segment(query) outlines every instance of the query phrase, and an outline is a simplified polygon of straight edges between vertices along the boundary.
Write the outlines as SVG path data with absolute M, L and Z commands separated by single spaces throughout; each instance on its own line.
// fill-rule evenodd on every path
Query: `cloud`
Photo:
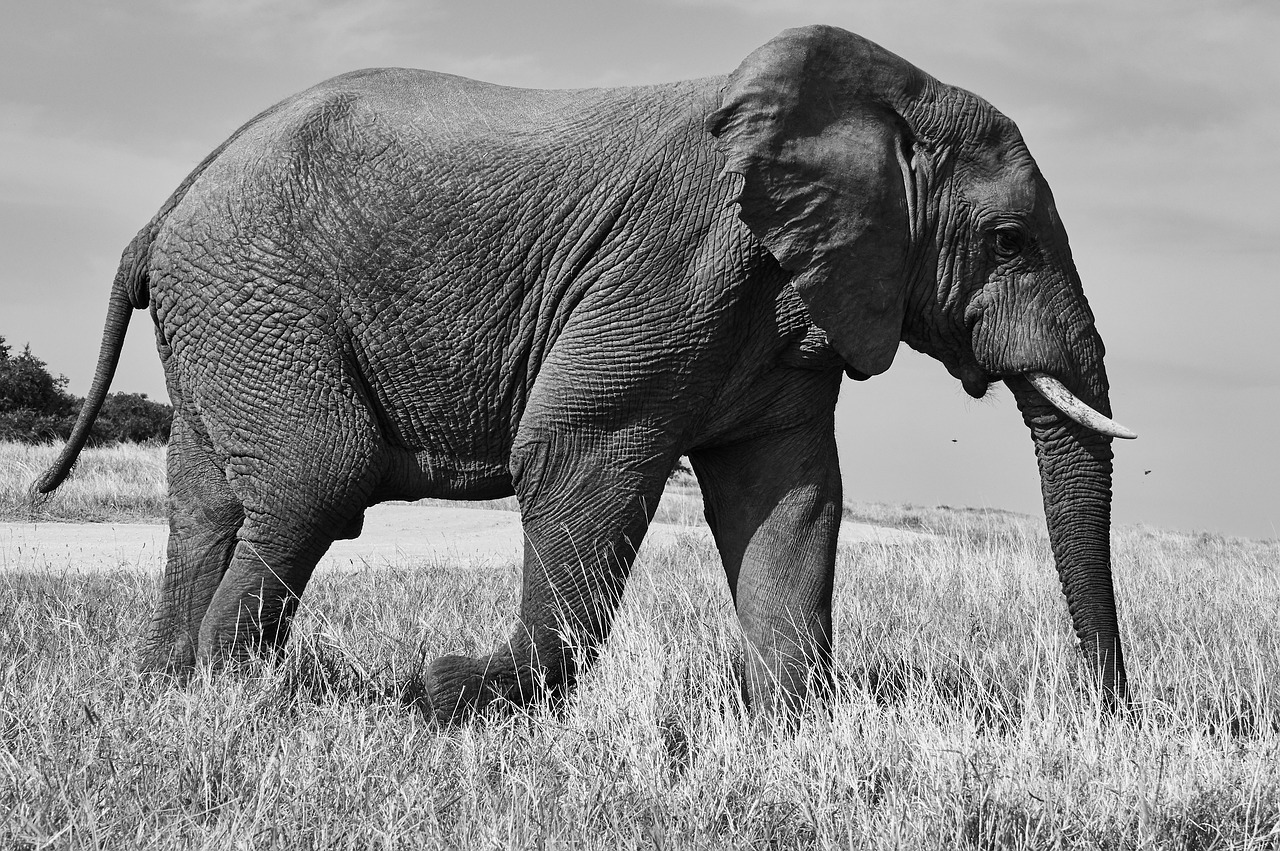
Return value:
M 217 38 L 221 48 L 236 51 L 249 61 L 276 63 L 284 55 L 307 55 L 339 60 L 345 57 L 394 51 L 415 34 L 443 16 L 438 4 L 424 0 L 229 0 L 196 0 L 188 3 L 165 4 L 161 13 L 177 24 L 186 24 L 209 38 Z
M 44 120 L 41 112 L 21 104 L 0 102 L 0 111 L 10 119 L 0 131 L 0 192 L 8 206 L 60 207 L 111 211 L 156 209 L 200 157 L 155 157 L 129 146 L 86 139 L 76 134 L 65 134 Z
M 1258 364 L 1243 368 L 1238 364 L 1203 360 L 1204 355 L 1189 351 L 1186 357 L 1177 361 L 1138 356 L 1126 358 L 1127 379 L 1135 385 L 1141 384 L 1164 391 L 1174 388 L 1197 395 L 1215 391 L 1264 391 L 1273 393 L 1280 390 L 1280 364 Z
M 1022 99 L 1048 100 L 1071 115 L 1076 131 L 1106 135 L 1154 130 L 1169 132 L 1193 131 L 1235 120 L 1248 111 L 1269 106 L 1269 99 L 1257 97 L 1273 90 L 1280 65 L 1267 57 L 1275 34 L 1275 15 L 1233 15 L 1211 7 L 1173 3 L 1173 8 L 1156 11 L 1147 3 L 1109 5 L 1105 12 L 1099 7 L 1097 26 L 1089 26 L 1087 16 L 1082 20 L 1078 7 L 1054 7 L 1047 13 L 1011 16 L 1001 24 L 1004 44 L 1025 48 L 1004 72 Z M 1008 61 L 1008 57 L 995 57 L 993 62 Z

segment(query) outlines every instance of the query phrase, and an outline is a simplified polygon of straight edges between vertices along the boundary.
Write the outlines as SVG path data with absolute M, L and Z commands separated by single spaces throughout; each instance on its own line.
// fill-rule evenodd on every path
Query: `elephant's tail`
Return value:
M 54 490 L 65 480 L 89 437 L 95 420 L 103 404 L 116 369 L 132 312 L 136 308 L 146 307 L 149 302 L 149 287 L 147 277 L 147 260 L 154 228 L 149 224 L 131 242 L 124 252 L 111 290 L 101 345 L 92 385 L 83 403 L 76 423 L 58 459 L 32 487 L 31 496 L 36 500 Z
M 57 461 L 32 485 L 30 493 L 33 503 L 52 492 L 66 479 L 90 435 L 93 424 L 104 402 L 117 366 L 132 310 L 147 307 L 150 301 L 149 264 L 152 245 L 164 221 L 183 199 L 190 188 L 208 166 L 248 129 L 290 102 L 286 100 L 274 105 L 248 121 L 199 163 L 183 181 L 148 224 L 136 235 L 124 252 L 112 287 L 98 360 L 91 388 L 83 403 L 78 419 Z

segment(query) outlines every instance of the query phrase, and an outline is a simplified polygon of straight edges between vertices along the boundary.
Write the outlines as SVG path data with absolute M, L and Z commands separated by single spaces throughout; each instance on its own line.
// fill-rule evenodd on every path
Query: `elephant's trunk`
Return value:
M 1033 388 L 1025 377 L 1007 379 L 1034 441 L 1041 478 L 1044 507 L 1051 547 L 1079 641 L 1090 665 L 1100 678 L 1104 699 L 1112 709 L 1127 701 L 1127 683 L 1120 640 L 1110 561 L 1110 532 L 1112 457 L 1111 438 L 1068 419 Z M 1109 405 L 1104 393 L 1095 406 L 1109 415 Z

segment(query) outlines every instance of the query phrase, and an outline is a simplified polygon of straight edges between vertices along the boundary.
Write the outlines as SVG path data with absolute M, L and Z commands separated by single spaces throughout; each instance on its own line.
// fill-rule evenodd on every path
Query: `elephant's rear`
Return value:
M 449 403 L 459 384 L 473 391 L 496 386 L 497 358 L 476 341 L 448 330 L 502 306 L 498 294 L 460 285 L 458 266 L 482 262 L 466 249 L 497 234 L 458 233 L 449 211 L 470 203 L 476 187 L 461 186 L 432 160 L 412 158 L 411 120 L 394 109 L 407 102 L 412 72 L 358 72 L 304 93 L 249 129 L 209 167 L 159 230 L 152 259 L 154 309 L 163 340 L 162 353 L 177 407 L 200 415 L 201 424 L 231 457 L 255 457 L 268 442 L 289 453 L 317 409 L 344 412 L 336 425 L 359 434 L 333 435 L 335 464 L 350 465 L 347 475 L 383 480 L 387 471 L 358 473 L 356 468 L 392 467 L 404 450 L 427 445 L 447 446 L 471 465 L 501 466 L 501 441 L 485 437 L 507 423 L 485 415 L 495 407 L 489 397 Z M 338 449 L 356 445 L 365 447 L 353 455 Z
M 134 237 L 123 251 L 110 294 L 99 355 L 90 391 L 86 396 L 76 423 L 59 457 L 32 487 L 32 497 L 39 499 L 55 490 L 67 477 L 89 437 L 93 424 L 109 390 L 125 338 L 132 310 L 146 308 L 150 302 L 150 275 L 152 247 L 158 232 L 171 212 L 185 197 L 192 185 L 203 172 L 242 132 L 276 108 L 272 107 L 247 123 L 197 165 L 165 202 L 157 213 Z

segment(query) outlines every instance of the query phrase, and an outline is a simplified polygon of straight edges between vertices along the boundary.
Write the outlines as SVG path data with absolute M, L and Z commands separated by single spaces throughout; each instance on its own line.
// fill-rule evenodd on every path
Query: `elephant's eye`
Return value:
M 1021 227 L 1007 226 L 1002 226 L 994 229 L 991 233 L 991 246 L 996 257 L 1002 260 L 1009 260 L 1019 255 L 1026 247 L 1029 241 L 1027 233 Z

